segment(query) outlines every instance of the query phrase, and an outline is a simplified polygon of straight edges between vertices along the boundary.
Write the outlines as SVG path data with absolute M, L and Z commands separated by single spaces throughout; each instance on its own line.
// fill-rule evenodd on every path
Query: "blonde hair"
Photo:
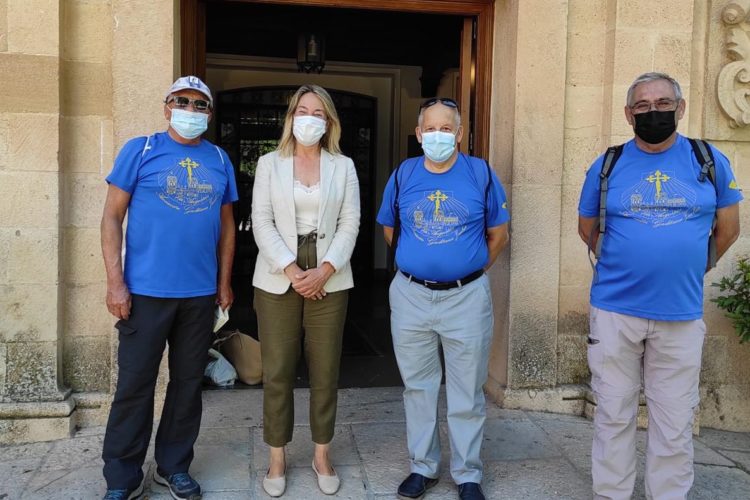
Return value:
M 321 100 L 326 115 L 327 129 L 319 143 L 324 148 L 331 153 L 336 154 L 341 154 L 339 143 L 341 135 L 341 124 L 332 99 L 326 90 L 319 86 L 311 84 L 307 84 L 302 86 L 291 96 L 285 118 L 282 135 L 277 150 L 282 157 L 286 157 L 293 156 L 296 144 L 296 140 L 293 134 L 293 121 L 295 112 L 302 96 L 308 93 L 313 93 Z

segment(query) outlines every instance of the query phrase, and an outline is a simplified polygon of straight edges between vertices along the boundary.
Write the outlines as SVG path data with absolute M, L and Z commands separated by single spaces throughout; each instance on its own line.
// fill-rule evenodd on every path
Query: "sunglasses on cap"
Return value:
M 166 101 L 167 104 L 174 102 L 176 107 L 182 109 L 188 107 L 192 103 L 195 110 L 200 111 L 207 111 L 210 105 L 209 101 L 204 99 L 193 99 L 183 96 L 170 96 Z
M 450 98 L 435 97 L 427 100 L 423 102 L 420 106 L 420 111 L 427 108 L 432 106 L 438 103 L 440 103 L 446 106 L 457 109 L 458 105 L 456 101 Z

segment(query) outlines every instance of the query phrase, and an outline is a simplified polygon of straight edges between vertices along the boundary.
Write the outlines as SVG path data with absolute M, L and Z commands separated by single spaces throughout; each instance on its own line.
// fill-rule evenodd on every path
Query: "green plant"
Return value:
M 712 286 L 717 287 L 722 294 L 710 300 L 717 303 L 718 307 L 726 311 L 726 316 L 732 320 L 737 334 L 740 338 L 741 344 L 750 340 L 750 262 L 747 257 L 742 257 L 738 259 L 736 268 L 734 274 L 724 277 L 717 283 L 712 283 Z

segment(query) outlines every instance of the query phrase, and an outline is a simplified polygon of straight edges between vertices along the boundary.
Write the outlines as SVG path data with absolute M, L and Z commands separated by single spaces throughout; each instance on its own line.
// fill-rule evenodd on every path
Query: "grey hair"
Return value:
M 667 80 L 672 86 L 674 91 L 675 97 L 678 102 L 683 99 L 681 88 L 679 84 L 675 79 L 664 73 L 654 72 L 649 72 L 643 74 L 636 78 L 627 91 L 627 97 L 626 104 L 631 107 L 633 104 L 632 100 L 635 89 L 640 84 L 658 80 Z
M 455 126 L 458 128 L 461 124 L 461 118 L 460 111 L 456 108 L 452 108 L 453 112 L 454 110 Z M 418 119 L 418 127 L 421 129 L 423 121 L 423 117 L 424 111 L 429 108 L 423 108 L 419 110 Z

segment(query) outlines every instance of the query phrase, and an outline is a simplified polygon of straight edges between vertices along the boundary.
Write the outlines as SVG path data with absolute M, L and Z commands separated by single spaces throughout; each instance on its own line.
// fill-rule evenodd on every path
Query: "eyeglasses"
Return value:
M 640 101 L 629 107 L 634 114 L 639 114 L 649 112 L 654 107 L 658 111 L 672 111 L 676 109 L 677 101 L 668 98 L 664 98 L 656 101 L 657 102 Z
M 456 101 L 450 98 L 435 97 L 427 100 L 423 102 L 420 106 L 420 111 L 427 108 L 439 103 L 452 108 L 457 109 L 458 105 Z
M 203 112 L 208 110 L 210 105 L 209 101 L 202 99 L 192 99 L 187 97 L 181 96 L 170 96 L 166 101 L 167 104 L 174 102 L 176 107 L 182 109 L 187 108 L 191 104 L 193 105 L 194 109 L 198 111 Z

